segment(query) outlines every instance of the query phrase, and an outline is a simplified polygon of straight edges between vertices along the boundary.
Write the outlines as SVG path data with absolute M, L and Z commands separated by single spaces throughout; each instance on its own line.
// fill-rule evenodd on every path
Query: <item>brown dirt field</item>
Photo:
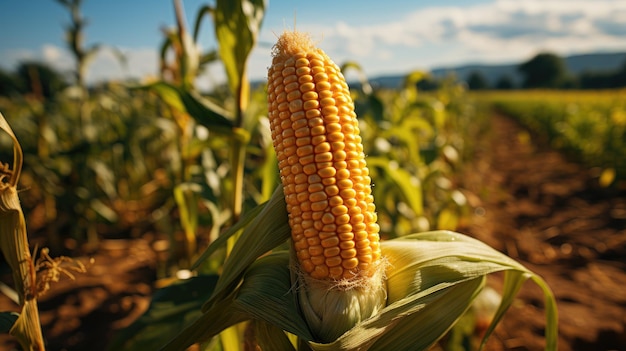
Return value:
M 464 173 L 463 185 L 475 211 L 470 225 L 463 230 L 519 261 L 546 280 L 556 296 L 559 314 L 559 351 L 626 350 L 626 191 L 598 188 L 596 170 L 588 170 L 547 147 L 539 140 L 530 140 L 528 132 L 508 118 L 494 116 L 491 131 L 479 146 L 474 160 Z M 507 313 L 488 344 L 488 350 L 541 350 L 544 346 L 543 331 L 544 325 L 543 295 L 539 288 L 530 281 L 523 287 L 518 300 Z M 499 285 L 502 281 L 496 278 L 494 285 Z
M 508 119 L 495 115 L 489 134 L 480 140 L 474 159 L 465 169 L 461 186 L 475 210 L 469 223 L 458 231 L 472 235 L 525 264 L 549 283 L 557 298 L 560 322 L 559 350 L 626 350 L 626 192 L 599 188 L 593 170 L 587 170 L 539 143 L 529 141 L 528 133 Z M 92 255 L 80 259 L 87 263 L 90 257 L 96 258 L 86 274 L 77 274 L 77 280 L 62 279 L 40 301 L 41 319 L 49 350 L 78 350 L 101 351 L 116 331 L 128 325 L 145 311 L 155 287 L 157 260 L 151 235 L 141 239 L 127 240 L 103 240 Z M 487 350 L 542 350 L 544 344 L 543 333 L 544 317 L 542 292 L 532 283 L 527 281 L 518 298 L 488 343 Z M 18 310 L 16 305 L 0 293 L 0 310 Z M 7 336 L 1 336 L 0 350 L 15 350 L 15 342 Z M 496 276 L 489 281 L 497 288 L 501 284 L 501 276 Z

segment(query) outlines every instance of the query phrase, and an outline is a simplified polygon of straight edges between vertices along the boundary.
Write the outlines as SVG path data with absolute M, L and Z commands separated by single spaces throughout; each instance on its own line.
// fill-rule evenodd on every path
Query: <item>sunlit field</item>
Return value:
M 301 32 L 277 33 L 267 80 L 250 82 L 249 61 L 268 7 L 263 1 L 217 1 L 186 17 L 175 0 L 176 27 L 165 30 L 158 51 L 159 71 L 147 78 L 88 83 L 84 74 L 99 47 L 85 45 L 80 1 L 58 1 L 73 17 L 64 32 L 73 61 L 70 80 L 45 65 L 31 62 L 0 76 L 0 236 L 4 263 L 0 320 L 6 346 L 26 350 L 204 350 L 208 351 L 291 350 L 449 350 L 453 351 L 526 349 L 573 350 L 582 343 L 573 332 L 559 336 L 559 303 L 575 301 L 542 276 L 553 264 L 568 272 L 620 257 L 622 236 L 610 234 L 626 220 L 623 198 L 626 183 L 626 89 L 586 90 L 533 89 L 501 90 L 476 87 L 452 76 L 436 78 L 424 69 L 406 73 L 396 88 L 374 84 L 357 61 L 336 62 Z M 498 168 L 488 162 L 507 163 L 520 154 L 531 159 L 548 152 L 580 176 L 573 188 L 538 179 L 533 188 L 517 189 L 516 169 Z M 597 205 L 609 225 L 587 218 L 591 230 L 603 231 L 610 239 L 584 247 L 563 229 L 559 209 L 569 208 L 574 204 Z M 203 90 L 197 79 L 210 66 L 225 71 L 225 81 Z M 201 24 L 212 27 L 216 48 L 205 50 L 198 40 Z M 504 323 L 513 308 L 515 324 L 536 317 L 521 332 Z M 556 218 L 537 233 L 522 232 L 533 223 Z M 536 244 L 536 254 L 524 251 Z M 526 346 L 519 340 L 532 335 Z
M 607 186 L 618 180 L 623 183 L 626 176 L 626 164 L 623 156 L 626 152 L 626 90 L 581 91 L 556 91 L 542 90 L 482 93 L 477 95 L 477 99 L 487 101 L 500 111 L 517 119 L 534 133 L 556 148 L 591 167 L 598 167 L 603 174 L 602 183 Z

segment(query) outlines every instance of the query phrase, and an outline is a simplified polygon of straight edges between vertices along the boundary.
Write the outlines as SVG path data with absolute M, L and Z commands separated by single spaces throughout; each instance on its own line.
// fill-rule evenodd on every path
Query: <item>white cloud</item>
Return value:
M 122 79 L 126 77 L 141 79 L 150 76 L 156 76 L 158 73 L 158 51 L 154 48 L 123 48 L 115 49 L 103 47 L 96 56 L 89 66 L 89 72 L 88 81 L 97 81 L 109 79 Z
M 114 49 L 125 58 L 126 65 L 110 47 L 102 47 L 88 63 L 87 75 L 86 79 L 90 83 L 106 80 L 124 79 L 129 77 L 139 79 L 149 76 L 154 76 L 158 74 L 158 51 L 154 48 L 128 48 Z M 67 74 L 73 72 L 75 68 L 75 61 L 73 56 L 65 47 L 61 47 L 50 44 L 45 44 L 38 50 L 12 50 L 0 54 L 5 60 L 2 65 L 9 70 L 15 69 L 21 61 L 38 61 L 49 65 L 58 71 Z
M 312 33 L 313 39 L 339 64 L 351 60 L 360 64 L 368 76 L 389 73 L 401 73 L 418 68 L 424 69 L 473 62 L 495 63 L 520 61 L 529 58 L 540 50 L 549 50 L 562 55 L 595 51 L 626 51 L 626 0 L 497 0 L 493 2 L 461 7 L 447 6 L 425 8 L 407 13 L 387 23 L 364 23 L 356 26 L 353 21 L 338 21 L 334 24 L 307 23 L 305 17 L 298 17 L 298 30 Z M 120 48 L 127 59 L 128 67 L 124 67 L 110 50 L 102 49 L 89 65 L 88 82 L 129 77 L 139 78 L 158 74 L 158 47 L 141 48 Z M 44 45 L 37 51 L 13 50 L 0 53 L 2 60 L 0 64 L 10 69 L 20 60 L 42 60 L 65 72 L 73 70 L 73 58 L 66 48 L 52 45 Z M 269 43 L 274 43 L 282 28 L 271 28 L 266 24 L 261 33 L 260 39 L 263 44 L 254 48 L 248 64 L 249 79 L 264 79 L 271 61 Z M 204 88 L 225 81 L 224 68 L 219 64 L 212 64 L 198 81 L 200 87 Z
M 411 69 L 417 67 L 432 67 L 444 64 L 455 64 L 471 61 L 494 62 L 522 60 L 541 50 L 550 50 L 562 55 L 599 50 L 626 50 L 626 42 L 622 39 L 626 32 L 626 2 L 606 0 L 589 1 L 581 0 L 500 0 L 494 2 L 462 7 L 434 7 L 417 10 L 388 23 L 355 25 L 339 22 L 331 26 L 321 26 L 299 20 L 298 29 L 312 33 L 319 33 L 320 46 L 339 63 L 348 60 L 360 62 L 364 68 L 374 74 Z M 270 42 L 275 38 L 267 38 Z
M 44 60 L 44 61 L 49 62 L 53 62 L 58 61 L 64 56 L 65 52 L 65 50 L 52 45 L 44 45 L 42 48 L 42 52 Z

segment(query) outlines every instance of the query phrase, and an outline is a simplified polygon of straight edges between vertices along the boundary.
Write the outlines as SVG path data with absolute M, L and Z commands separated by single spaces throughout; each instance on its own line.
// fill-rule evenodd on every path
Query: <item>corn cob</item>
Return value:
M 294 246 L 301 270 L 316 279 L 326 279 L 339 280 L 372 275 L 381 256 L 379 241 L 379 229 L 371 188 L 371 179 L 367 168 L 353 102 L 346 82 L 337 65 L 320 49 L 315 48 L 306 34 L 295 32 L 286 32 L 278 40 L 274 48 L 272 64 L 268 72 L 268 102 L 270 125 L 275 149 L 277 154 Z

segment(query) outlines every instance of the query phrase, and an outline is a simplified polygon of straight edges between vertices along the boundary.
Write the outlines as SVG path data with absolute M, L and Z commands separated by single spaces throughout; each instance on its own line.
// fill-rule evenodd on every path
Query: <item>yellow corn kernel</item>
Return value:
M 381 256 L 378 229 L 371 191 L 371 179 L 366 164 L 353 102 L 344 78 L 336 64 L 321 50 L 314 47 L 305 35 L 295 32 L 287 32 L 279 38 L 273 50 L 273 60 L 268 72 L 268 114 L 286 200 L 293 240 L 301 270 L 316 279 L 343 279 L 371 276 Z

